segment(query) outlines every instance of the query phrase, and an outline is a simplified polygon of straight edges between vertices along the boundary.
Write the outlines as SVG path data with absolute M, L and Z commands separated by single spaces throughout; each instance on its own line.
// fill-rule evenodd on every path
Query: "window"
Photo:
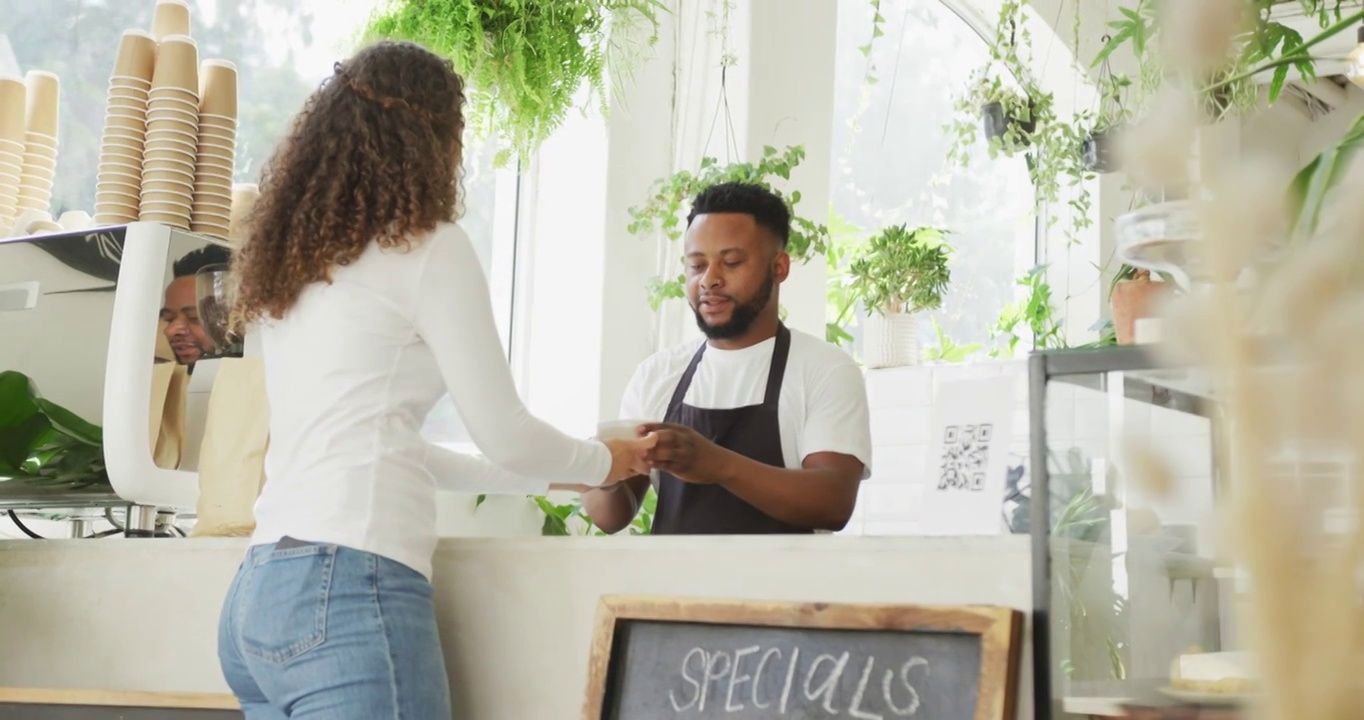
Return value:
M 865 83 L 869 59 L 860 52 L 872 30 L 870 9 L 867 3 L 840 3 L 836 57 L 831 230 L 865 236 L 893 224 L 930 225 L 950 230 L 952 282 L 941 310 L 929 314 L 956 343 L 988 343 L 991 328 L 1005 305 L 1016 298 L 1015 280 L 1034 265 L 1037 257 L 1034 194 L 1024 157 L 990 159 L 984 141 L 977 143 L 969 168 L 958 168 L 946 159 L 952 141 L 943 129 L 952 119 L 953 96 L 966 86 L 970 71 L 989 60 L 986 42 L 939 0 L 882 0 L 880 11 L 885 18 L 884 36 L 873 41 L 871 59 L 878 82 Z M 938 345 L 931 323 L 923 323 L 920 341 L 924 348 Z M 851 332 L 860 344 L 860 335 L 855 327 Z
M 236 63 L 239 73 L 239 117 L 236 182 L 256 183 L 261 170 L 308 96 L 333 72 L 333 63 L 349 54 L 353 39 L 372 9 L 369 3 L 336 3 L 329 0 L 260 0 L 250 3 L 191 0 L 192 34 L 198 45 L 201 59 L 222 58 Z M 77 3 L 9 3 L 0 20 L 0 73 L 20 74 L 33 68 L 58 73 L 62 83 L 60 145 L 52 212 L 93 209 L 108 80 L 122 32 L 130 28 L 150 29 L 155 2 Z M 492 148 L 472 143 L 466 147 L 461 221 L 472 239 L 489 279 L 504 347 L 510 339 L 517 191 L 516 170 L 494 170 Z M 462 444 L 468 439 L 448 399 L 435 408 L 425 429 L 431 438 L 443 443 Z

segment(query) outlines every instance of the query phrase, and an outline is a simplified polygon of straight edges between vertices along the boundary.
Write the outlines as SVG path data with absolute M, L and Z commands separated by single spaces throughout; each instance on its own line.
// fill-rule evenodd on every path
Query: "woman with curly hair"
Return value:
M 435 496 L 438 485 L 457 488 L 501 482 L 516 490 L 544 492 L 550 482 L 581 486 L 615 482 L 635 474 L 636 458 L 653 440 L 590 442 L 571 439 L 530 415 L 517 394 L 495 325 L 486 279 L 470 240 L 454 221 L 461 154 L 463 83 L 447 61 L 412 43 L 381 42 L 336 65 L 334 74 L 310 99 L 265 172 L 247 238 L 232 263 L 237 285 L 234 324 L 256 326 L 262 340 L 271 433 L 252 544 L 229 591 L 220 620 L 219 653 L 225 676 L 249 720 L 292 718 L 437 720 L 450 717 L 450 696 L 432 601 L 432 557 L 437 542 Z M 446 392 L 487 461 L 431 446 L 419 435 L 425 416 Z

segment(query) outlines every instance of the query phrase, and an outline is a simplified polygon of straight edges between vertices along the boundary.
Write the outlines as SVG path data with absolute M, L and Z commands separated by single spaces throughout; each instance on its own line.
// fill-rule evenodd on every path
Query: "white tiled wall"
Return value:
M 1211 504 L 1209 422 L 1197 417 L 1126 399 L 1110 400 L 1108 394 L 1053 381 L 1047 400 L 1049 447 L 1059 455 L 1072 446 L 1079 449 L 1095 467 L 1107 468 L 1106 474 L 1097 474 L 1095 482 L 1116 484 L 1114 490 L 1128 508 L 1150 507 L 1166 525 L 1201 522 Z M 1026 359 L 961 364 L 949 364 L 867 371 L 867 377 L 874 455 L 872 476 L 863 485 L 856 512 L 845 533 L 875 535 L 908 535 L 917 533 L 927 473 L 934 391 L 937 383 L 1004 374 L 1015 377 L 1015 416 L 1010 444 L 1010 465 L 1028 467 L 1028 383 Z M 1175 492 L 1162 503 L 1145 498 L 1140 489 L 1121 482 L 1123 440 L 1119 440 L 1125 426 L 1127 433 L 1148 438 L 1176 475 Z

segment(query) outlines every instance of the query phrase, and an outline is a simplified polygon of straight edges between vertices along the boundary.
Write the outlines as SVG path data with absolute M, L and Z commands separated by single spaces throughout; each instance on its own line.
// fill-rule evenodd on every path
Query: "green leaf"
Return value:
M 566 524 L 563 519 L 556 516 L 547 514 L 544 519 L 541 531 L 542 536 L 568 536 L 569 534 Z
M 1110 57 L 1115 50 L 1132 37 L 1133 31 L 1133 27 L 1126 25 L 1122 25 L 1122 29 L 1116 34 L 1111 36 L 1109 40 L 1095 57 L 1091 67 L 1097 67 Z M 1112 23 L 1115 25 L 1120 25 L 1120 23 Z
M 43 413 L 51 422 L 53 427 L 67 436 L 85 444 L 97 447 L 102 446 L 102 431 L 100 427 L 82 419 L 74 413 L 60 406 L 45 399 L 39 398 L 36 402 Z
M 30 379 L 24 374 L 14 371 L 2 371 L 0 375 L 0 428 L 19 424 L 38 412 L 38 407 L 35 401 L 37 395 Z
M 1285 85 L 1288 76 L 1289 66 L 1286 65 L 1276 68 L 1268 89 L 1268 102 L 1272 104 L 1277 101 Z
M 1315 232 L 1327 197 L 1343 177 L 1356 153 L 1364 144 L 1364 115 L 1361 115 L 1338 141 L 1325 149 L 1296 175 L 1289 188 L 1288 212 L 1294 239 L 1300 241 L 1311 237 Z
M 23 473 L 24 467 L 44 443 L 45 438 L 50 435 L 51 426 L 47 418 L 39 414 L 34 414 L 19 423 L 0 429 L 0 466 L 5 469 L 6 474 Z

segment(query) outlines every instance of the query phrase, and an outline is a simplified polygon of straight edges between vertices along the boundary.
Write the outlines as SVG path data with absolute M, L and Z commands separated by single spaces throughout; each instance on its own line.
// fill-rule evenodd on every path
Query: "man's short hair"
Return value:
M 791 231 L 791 213 L 785 202 L 768 188 L 753 183 L 731 182 L 711 186 L 701 191 L 694 200 L 687 221 L 688 228 L 698 214 L 731 213 L 745 214 L 753 217 L 758 226 L 767 230 L 779 241 L 782 248 L 786 249 Z
M 179 278 L 196 275 L 203 268 L 213 265 L 226 265 L 230 263 L 231 253 L 229 249 L 215 244 L 208 244 L 201 248 L 188 253 L 173 263 L 172 269 L 174 278 Z

